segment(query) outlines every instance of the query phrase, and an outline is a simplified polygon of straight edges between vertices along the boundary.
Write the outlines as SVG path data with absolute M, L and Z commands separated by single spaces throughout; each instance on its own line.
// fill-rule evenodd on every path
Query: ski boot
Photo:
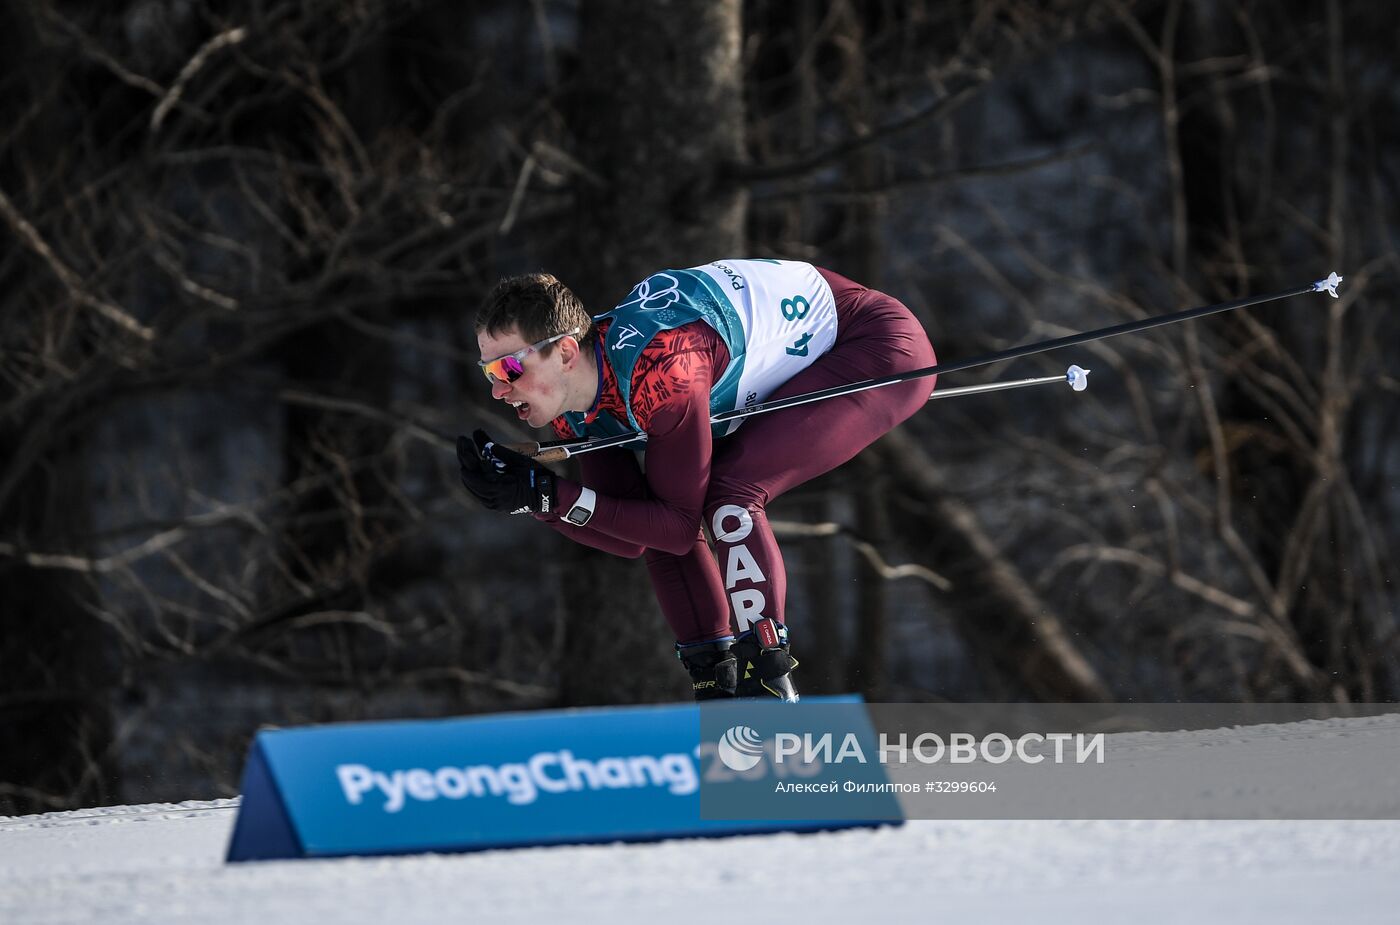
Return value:
M 739 669 L 736 657 L 731 648 L 734 643 L 732 636 L 715 641 L 688 645 L 676 644 L 677 657 L 684 665 L 692 678 L 692 689 L 696 701 L 731 699 L 736 696 Z
M 797 702 L 799 698 L 789 673 L 799 664 L 789 653 L 788 633 L 786 627 L 765 616 L 754 623 L 750 630 L 739 636 L 732 644 L 732 651 L 738 660 L 738 677 L 736 696 L 743 698 L 774 698 L 786 702 Z

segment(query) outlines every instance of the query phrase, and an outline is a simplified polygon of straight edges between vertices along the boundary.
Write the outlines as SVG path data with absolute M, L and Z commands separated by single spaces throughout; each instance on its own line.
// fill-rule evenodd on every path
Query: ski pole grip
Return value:
M 568 458 L 568 451 L 562 447 L 553 447 L 542 449 L 538 442 L 525 442 L 527 443 L 508 444 L 509 448 L 523 455 L 530 457 L 535 461 L 541 463 L 561 462 Z
M 561 447 L 551 447 L 535 453 L 533 457 L 536 462 L 547 463 L 561 462 L 569 459 L 569 452 L 567 448 Z

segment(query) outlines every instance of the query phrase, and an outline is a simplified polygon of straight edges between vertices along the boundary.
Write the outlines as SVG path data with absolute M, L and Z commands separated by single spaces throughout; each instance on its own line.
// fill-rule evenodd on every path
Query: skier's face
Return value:
M 512 328 L 494 335 L 484 332 L 478 333 L 478 343 L 493 398 L 508 402 L 515 408 L 518 418 L 532 427 L 542 427 L 567 410 L 567 374 L 578 363 L 578 345 L 574 336 L 564 335 L 529 344 Z

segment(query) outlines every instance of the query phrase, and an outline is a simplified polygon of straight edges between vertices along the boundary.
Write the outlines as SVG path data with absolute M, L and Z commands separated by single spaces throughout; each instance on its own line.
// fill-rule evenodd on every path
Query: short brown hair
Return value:
M 477 333 L 485 332 L 494 336 L 512 327 L 528 344 L 577 329 L 580 343 L 590 343 L 594 336 L 592 320 L 576 295 L 552 274 L 535 273 L 504 278 L 494 287 L 476 314 L 475 329 Z

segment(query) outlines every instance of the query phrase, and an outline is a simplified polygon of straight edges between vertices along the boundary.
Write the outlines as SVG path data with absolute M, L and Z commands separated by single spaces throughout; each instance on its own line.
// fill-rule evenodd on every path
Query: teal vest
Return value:
M 582 412 L 568 411 L 563 416 L 577 436 L 596 438 L 642 431 L 631 410 L 631 379 L 641 352 L 658 333 L 700 320 L 719 332 L 729 352 L 729 362 L 721 378 L 711 386 L 710 407 L 712 415 L 734 408 L 745 359 L 746 345 L 743 324 L 730 298 L 709 275 L 693 270 L 666 270 L 650 276 L 633 288 L 626 299 L 611 310 L 595 317 L 595 322 L 612 320 L 601 345 L 605 363 L 611 364 L 628 417 L 624 422 L 605 410 L 589 423 Z M 716 439 L 730 432 L 729 422 L 712 425 Z

